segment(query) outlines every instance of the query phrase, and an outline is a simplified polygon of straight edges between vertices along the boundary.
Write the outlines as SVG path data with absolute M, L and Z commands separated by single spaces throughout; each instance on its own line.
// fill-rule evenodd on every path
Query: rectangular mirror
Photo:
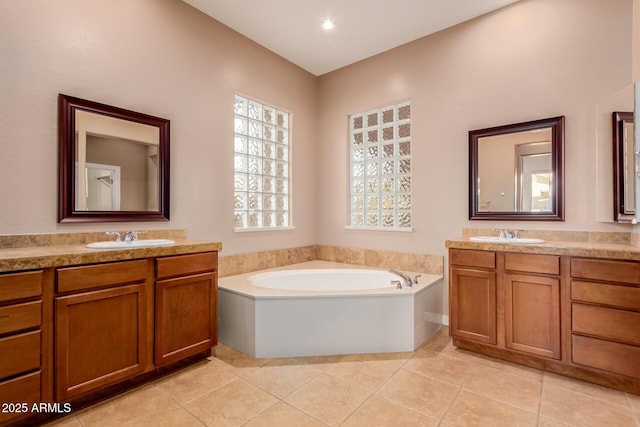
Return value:
M 469 162 L 470 172 L 469 219 L 509 220 L 564 220 L 563 205 L 563 171 L 564 117 L 546 119 L 469 131 Z
M 59 222 L 134 221 L 163 221 L 169 219 L 169 120 L 60 94 L 59 99 Z
M 633 112 L 615 112 L 612 114 L 613 142 L 613 177 L 614 189 L 613 193 L 614 201 L 614 220 L 617 222 L 631 222 L 635 217 L 636 210 L 635 181 L 634 129 Z

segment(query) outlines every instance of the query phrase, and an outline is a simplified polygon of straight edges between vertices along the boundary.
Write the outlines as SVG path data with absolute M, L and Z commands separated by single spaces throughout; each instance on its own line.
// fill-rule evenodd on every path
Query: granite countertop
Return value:
M 0 272 L 5 272 L 96 263 L 140 259 L 153 257 L 177 255 L 209 251 L 220 251 L 223 245 L 219 242 L 203 241 L 187 239 L 179 234 L 175 234 L 161 237 L 168 237 L 175 241 L 175 244 L 166 246 L 119 249 L 88 249 L 85 242 L 80 243 L 76 242 L 68 243 L 37 245 L 27 245 L 20 247 L 0 247 Z M 98 240 L 106 240 L 102 238 Z
M 462 237 L 462 239 L 446 240 L 446 248 L 480 250 L 486 250 L 538 254 L 565 255 L 573 256 L 629 260 L 640 260 L 640 247 L 629 243 L 619 243 L 572 241 L 547 241 L 544 243 L 530 244 L 496 243 L 476 242 Z

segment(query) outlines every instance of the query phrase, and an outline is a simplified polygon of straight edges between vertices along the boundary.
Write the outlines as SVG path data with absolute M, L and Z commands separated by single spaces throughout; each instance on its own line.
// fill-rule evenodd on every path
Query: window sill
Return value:
M 349 226 L 345 226 L 345 229 L 350 230 L 373 231 L 396 232 L 413 232 L 413 228 L 404 228 L 384 227 L 386 228 L 378 227 L 369 227 Z
M 249 228 L 234 228 L 234 232 L 242 233 L 249 232 L 262 232 L 277 231 L 294 230 L 296 226 L 289 226 L 287 227 L 271 227 Z

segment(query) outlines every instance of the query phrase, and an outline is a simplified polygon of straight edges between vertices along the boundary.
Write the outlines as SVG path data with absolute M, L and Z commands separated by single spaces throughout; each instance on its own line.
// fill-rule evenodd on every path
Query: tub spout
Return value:
M 412 287 L 413 286 L 413 282 L 411 278 L 406 274 L 396 270 L 390 268 L 389 272 L 398 276 L 402 278 L 404 282 L 404 285 L 408 287 Z

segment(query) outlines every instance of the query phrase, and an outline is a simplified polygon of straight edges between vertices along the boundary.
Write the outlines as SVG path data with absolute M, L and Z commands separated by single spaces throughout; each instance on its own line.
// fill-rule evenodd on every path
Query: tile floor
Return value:
M 56 426 L 269 426 L 444 426 L 535 426 L 554 427 L 558 426 L 601 427 L 624 426 L 640 427 L 640 396 L 630 394 L 458 350 L 452 344 L 444 327 L 435 337 L 415 352 L 405 353 L 276 359 L 254 359 L 223 345 L 216 347 L 216 356 L 127 393 L 77 412 L 52 424 Z

